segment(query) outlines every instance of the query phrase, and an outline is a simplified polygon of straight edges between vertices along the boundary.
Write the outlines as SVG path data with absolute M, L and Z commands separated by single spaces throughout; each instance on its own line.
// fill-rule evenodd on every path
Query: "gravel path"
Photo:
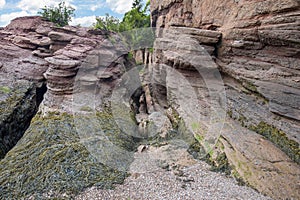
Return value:
M 158 148 L 154 147 L 148 147 L 142 151 L 136 153 L 135 160 L 132 164 L 130 169 L 131 175 L 125 181 L 123 185 L 117 185 L 114 190 L 104 190 L 93 187 L 88 189 L 76 197 L 77 200 L 96 199 L 102 200 L 106 199 L 125 200 L 160 200 L 164 199 L 173 200 L 181 199 L 188 200 L 198 200 L 202 199 L 221 200 L 221 199 L 260 200 L 271 199 L 260 194 L 251 188 L 244 186 L 239 186 L 237 181 L 222 174 L 210 171 L 210 166 L 204 162 L 193 159 L 191 155 L 187 153 L 186 149 L 181 147 L 169 145 L 166 145 Z

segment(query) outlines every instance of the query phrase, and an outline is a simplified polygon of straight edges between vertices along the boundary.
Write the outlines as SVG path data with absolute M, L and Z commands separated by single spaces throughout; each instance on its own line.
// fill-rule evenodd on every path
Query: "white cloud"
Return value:
M 95 24 L 96 20 L 96 16 L 84 16 L 86 17 L 72 18 L 72 22 L 71 20 L 70 25 L 74 25 L 75 26 L 79 24 L 84 27 L 89 27 L 93 25 L 94 22 Z
M 18 8 L 24 11 L 26 11 L 34 14 L 35 13 L 41 8 L 45 7 L 46 6 L 56 6 L 62 1 L 60 0 L 38 0 L 40 1 L 34 0 L 21 0 L 17 5 Z M 72 5 L 71 4 L 72 0 L 66 0 L 66 5 L 70 5 L 74 8 L 76 7 Z
M 102 7 L 102 5 L 92 5 L 90 9 L 92 11 L 96 11 L 97 9 Z
M 19 17 L 31 15 L 25 11 L 21 11 L 19 12 L 13 12 L 8 14 L 4 14 L 0 15 L 0 27 L 3 26 L 5 26 L 9 24 L 12 19 Z
M 1 14 L 0 12 L 0 27 L 6 26 L 6 25 L 10 23 L 11 20 L 17 17 L 28 16 L 32 15 L 36 15 L 39 10 L 45 6 L 56 6 L 62 1 L 60 0 L 38 0 L 40 1 L 34 0 L 20 0 L 14 7 L 16 11 L 16 12 L 6 13 L 8 14 Z M 75 6 L 70 3 L 74 1 L 72 0 L 65 0 L 67 6 L 73 6 L 71 7 L 76 8 Z M 6 2 L 4 1 L 6 0 L 0 0 L 0 8 L 4 6 Z M 18 12 L 17 10 L 21 9 Z
M 5 6 L 6 2 L 5 0 L 0 0 L 0 8 L 3 8 Z
M 118 14 L 123 14 L 130 10 L 132 6 L 133 0 L 106 0 L 107 5 L 115 12 L 120 13 Z

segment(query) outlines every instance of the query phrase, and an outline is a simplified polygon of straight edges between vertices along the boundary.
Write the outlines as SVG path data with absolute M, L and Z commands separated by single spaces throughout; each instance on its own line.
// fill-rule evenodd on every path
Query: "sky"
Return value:
M 70 24 L 71 25 L 91 26 L 95 21 L 96 16 L 103 16 L 107 13 L 121 19 L 123 17 L 124 13 L 130 10 L 132 5 L 133 0 L 65 0 L 66 4 L 71 6 L 76 9 L 75 12 L 75 17 Z M 6 26 L 13 19 L 17 17 L 25 16 L 36 15 L 39 10 L 45 6 L 56 6 L 62 0 L 0 0 L 0 27 Z

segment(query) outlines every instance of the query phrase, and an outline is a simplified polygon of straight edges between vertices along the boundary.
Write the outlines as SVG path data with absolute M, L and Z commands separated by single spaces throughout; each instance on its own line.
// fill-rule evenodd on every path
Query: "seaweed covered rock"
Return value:
M 0 62 L 1 75 L 0 80 L 0 157 L 4 157 L 0 162 L 0 199 L 23 199 L 34 198 L 39 199 L 56 197 L 61 198 L 69 198 L 84 188 L 95 185 L 110 188 L 116 183 L 121 183 L 126 176 L 127 169 L 133 158 L 132 152 L 135 148 L 133 133 L 125 133 L 114 121 L 112 111 L 106 111 L 110 106 L 110 99 L 114 87 L 119 81 L 121 76 L 132 67 L 133 61 L 127 57 L 128 50 L 116 34 L 108 35 L 102 31 L 93 31 L 88 28 L 67 26 L 63 27 L 56 27 L 51 23 L 36 17 L 23 17 L 12 20 L 11 24 L 0 30 L 0 51 L 1 55 Z M 46 83 L 47 89 L 44 97 L 35 99 L 36 88 Z M 133 132 L 135 123 L 130 116 L 130 106 L 128 112 L 129 131 Z M 41 112 L 31 121 L 38 107 Z M 116 109 L 122 114 L 124 110 Z M 17 77 L 13 80 L 8 77 Z M 77 114 L 69 115 L 73 112 Z M 8 154 L 4 156 L 10 150 Z
M 11 77 L 6 74 L 0 73 L 0 158 L 3 158 L 8 151 L 14 146 L 23 135 L 27 127 L 29 126 L 31 118 L 35 115 L 37 109 L 36 88 L 34 84 L 28 81 L 24 80 L 16 80 L 15 78 Z
M 121 183 L 127 175 L 125 171 L 131 161 L 132 151 L 134 147 L 132 137 L 128 136 L 118 129 L 116 124 L 113 122 L 110 114 L 103 112 L 96 115 L 74 116 L 64 113 L 52 113 L 45 117 L 38 115 L 34 118 L 29 128 L 15 147 L 8 153 L 4 159 L 0 161 L 0 199 L 26 199 L 33 197 L 37 199 L 58 198 L 70 198 L 83 189 L 90 186 L 98 186 L 104 188 L 110 188 L 117 183 Z M 114 148 L 120 151 L 114 151 Z M 86 123 L 89 122 L 90 126 Z

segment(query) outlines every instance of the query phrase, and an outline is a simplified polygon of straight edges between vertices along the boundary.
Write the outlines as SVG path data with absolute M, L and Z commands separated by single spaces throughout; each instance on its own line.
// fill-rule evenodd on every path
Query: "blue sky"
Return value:
M 124 13 L 131 9 L 131 7 L 133 0 L 65 0 L 66 4 L 71 6 L 75 8 L 75 18 L 72 20 L 71 25 L 75 25 L 79 24 L 83 26 L 90 26 L 94 22 L 96 16 L 103 16 L 107 13 L 121 19 Z M 12 19 L 22 16 L 37 15 L 37 12 L 46 5 L 47 6 L 54 6 L 58 4 L 62 0 L 0 0 L 0 27 L 6 26 Z

